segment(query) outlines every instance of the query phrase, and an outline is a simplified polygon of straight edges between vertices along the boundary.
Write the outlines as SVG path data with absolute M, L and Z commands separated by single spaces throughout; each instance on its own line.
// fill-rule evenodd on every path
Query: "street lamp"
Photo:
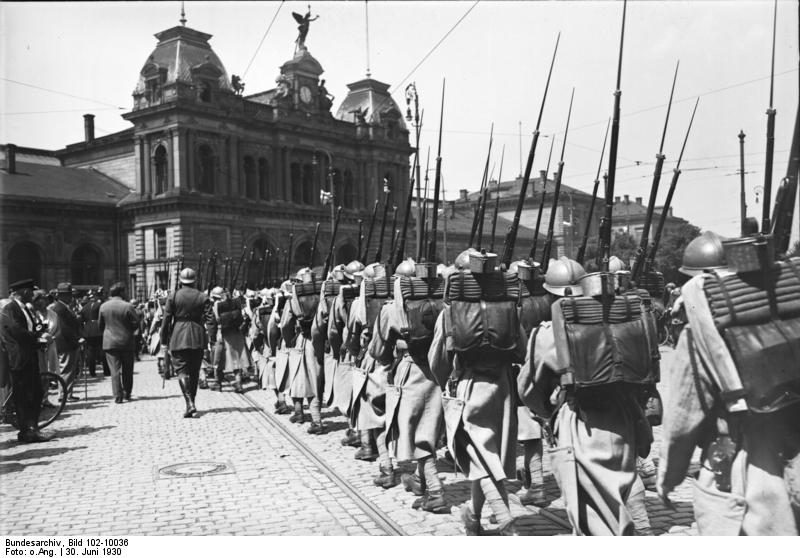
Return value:
M 406 87 L 405 94 L 407 106 L 406 119 L 415 129 L 415 156 L 416 164 L 414 169 L 417 192 L 417 218 L 416 237 L 418 253 L 416 258 L 420 260 L 422 241 L 422 217 L 420 167 L 419 160 L 419 143 L 421 127 L 421 116 L 419 110 L 419 99 L 417 90 L 414 81 Z M 412 101 L 414 106 L 413 113 L 411 107 Z

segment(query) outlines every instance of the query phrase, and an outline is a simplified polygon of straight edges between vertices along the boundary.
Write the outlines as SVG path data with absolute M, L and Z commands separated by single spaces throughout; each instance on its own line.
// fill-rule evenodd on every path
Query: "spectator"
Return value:
M 99 293 L 90 293 L 91 297 L 81 309 L 79 314 L 83 328 L 83 333 L 86 340 L 86 360 L 89 376 L 96 377 L 95 369 L 98 362 L 102 364 L 104 376 L 111 376 L 106 359 L 104 357 L 102 347 L 102 331 L 99 326 L 98 320 L 99 316 L 99 310 L 102 303 L 101 296 Z
M 58 319 L 58 333 L 55 338 L 56 348 L 59 356 L 60 374 L 67 385 L 68 401 L 76 401 L 80 399 L 73 394 L 74 381 L 78 371 L 79 363 L 79 349 L 84 340 L 81 335 L 81 326 L 76 314 L 70 309 L 74 302 L 71 283 L 60 283 L 57 288 L 57 299 L 51 306 Z
M 102 332 L 102 348 L 105 352 L 111 374 L 112 390 L 116 403 L 122 403 L 124 399 L 130 402 L 132 395 L 135 342 L 134 333 L 139 326 L 139 320 L 133 305 L 125 300 L 125 284 L 117 282 L 110 288 L 110 298 L 101 305 L 99 312 L 99 326 Z
M 38 430 L 39 415 L 43 396 L 39 369 L 38 352 L 40 343 L 49 343 L 50 335 L 46 332 L 36 333 L 36 318 L 26 305 L 33 299 L 34 279 L 13 282 L 10 286 L 12 300 L 0 309 L 0 340 L 8 358 L 8 370 L 11 380 L 19 430 L 18 441 L 25 443 L 44 442 L 50 440 Z

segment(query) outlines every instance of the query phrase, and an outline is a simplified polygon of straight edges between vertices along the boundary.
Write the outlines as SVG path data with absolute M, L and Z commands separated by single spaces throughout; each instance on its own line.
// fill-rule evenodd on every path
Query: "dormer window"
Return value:
M 212 100 L 212 87 L 211 82 L 207 80 L 204 80 L 199 83 L 198 90 L 198 99 L 202 102 L 210 103 Z

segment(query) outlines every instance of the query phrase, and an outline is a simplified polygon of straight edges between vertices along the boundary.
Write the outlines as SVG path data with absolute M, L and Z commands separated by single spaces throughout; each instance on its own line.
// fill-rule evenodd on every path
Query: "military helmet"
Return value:
M 408 258 L 400 263 L 395 270 L 395 275 L 402 275 L 412 277 L 415 275 L 415 265 L 414 261 L 410 258 Z
M 216 286 L 211 290 L 210 295 L 212 299 L 221 299 L 224 293 L 224 289 L 220 286 Z
M 576 261 L 562 256 L 557 260 L 551 260 L 545 275 L 544 288 L 551 293 L 560 296 L 564 296 L 567 288 L 570 288 L 572 295 L 581 295 L 582 291 L 580 287 L 577 283 L 586 273 L 582 265 Z
M 357 260 L 353 260 L 348 264 L 344 268 L 343 272 L 346 277 L 352 280 L 355 278 L 355 274 L 364 271 L 364 266 L 361 262 Z
M 609 259 L 609 272 L 614 273 L 625 270 L 625 264 L 623 260 L 616 256 L 612 255 Z
M 292 281 L 290 280 L 285 280 L 280 286 L 280 291 L 291 294 L 292 290 Z
M 194 284 L 196 280 L 196 272 L 192 269 L 187 267 L 182 270 L 179 275 L 179 281 L 183 284 Z
M 721 236 L 711 231 L 705 231 L 689 243 L 684 251 L 682 262 L 682 266 L 678 269 L 681 273 L 691 276 L 699 275 L 706 271 L 726 269 L 727 265 L 723 248 Z
M 459 254 L 454 262 L 454 266 L 458 269 L 469 269 L 470 263 L 470 254 L 477 252 L 473 249 L 469 248 Z
M 345 279 L 345 270 L 346 268 L 344 264 L 338 264 L 330 271 L 328 279 L 332 279 L 341 282 Z
M 442 276 L 444 276 L 445 270 L 449 267 L 442 263 L 437 264 L 437 275 Z

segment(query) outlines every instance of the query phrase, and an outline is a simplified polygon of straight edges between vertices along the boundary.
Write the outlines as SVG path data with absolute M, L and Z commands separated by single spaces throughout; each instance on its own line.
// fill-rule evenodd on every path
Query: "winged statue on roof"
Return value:
M 296 12 L 292 12 L 292 15 L 298 24 L 298 36 L 296 40 L 296 52 L 299 50 L 305 50 L 305 42 L 310 26 L 310 22 L 314 21 L 320 17 L 317 15 L 312 18 L 311 15 L 310 5 L 309 4 L 307 13 L 304 16 Z

